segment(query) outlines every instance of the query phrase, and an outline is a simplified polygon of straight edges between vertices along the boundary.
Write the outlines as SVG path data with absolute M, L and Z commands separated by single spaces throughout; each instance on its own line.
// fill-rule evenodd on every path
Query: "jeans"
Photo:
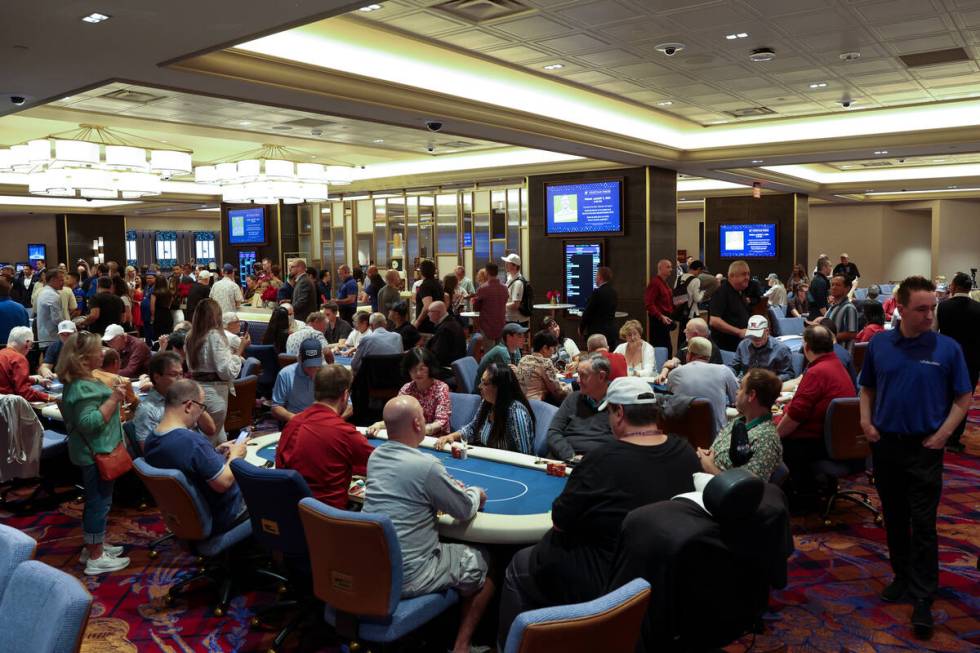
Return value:
M 80 466 L 85 494 L 85 500 L 83 512 L 83 531 L 85 544 L 99 544 L 103 542 L 105 534 L 108 514 L 111 507 L 114 481 L 105 481 L 100 477 L 97 464 Z
M 547 606 L 549 602 L 534 580 L 530 572 L 530 560 L 534 547 L 532 546 L 520 550 L 515 554 L 507 568 L 500 598 L 498 629 L 498 650 L 504 650 L 511 626 L 521 612 Z
M 655 347 L 664 347 L 667 351 L 667 361 L 673 356 L 673 350 L 671 342 L 671 325 L 664 324 L 661 319 L 651 314 L 649 315 L 650 333 L 650 344 Z

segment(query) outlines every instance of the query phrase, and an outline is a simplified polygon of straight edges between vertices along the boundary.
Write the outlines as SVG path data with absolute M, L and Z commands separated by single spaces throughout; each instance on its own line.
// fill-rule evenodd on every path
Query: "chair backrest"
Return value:
M 134 420 L 130 420 L 122 423 L 123 430 L 126 447 L 131 457 L 135 458 L 142 455 L 142 448 L 137 439 L 135 424 Z
M 655 361 L 655 371 L 658 372 L 662 369 L 665 363 L 668 359 L 668 353 L 666 347 L 654 347 Z
M 768 306 L 768 317 L 770 332 L 770 336 L 777 336 L 784 335 L 779 329 L 779 319 L 786 316 L 780 314 L 773 306 Z
M 163 469 L 154 467 L 145 461 L 141 456 L 133 461 L 134 469 L 154 499 L 167 527 L 179 540 L 200 541 L 210 536 L 212 521 L 210 510 L 198 491 L 179 470 Z
M 277 362 L 279 370 L 287 366 L 297 362 L 299 356 L 292 354 L 280 353 L 277 357 Z
M 777 317 L 776 320 L 778 332 L 778 335 L 802 335 L 804 328 L 804 321 L 802 317 Z
M 640 634 L 641 624 L 647 609 L 651 591 L 650 584 L 642 578 L 637 578 L 610 593 L 588 602 L 527 611 L 519 614 L 509 630 L 504 653 L 527 653 L 553 651 L 568 653 L 633 653 Z
M 867 299 L 868 293 L 869 288 L 856 288 L 854 295 L 855 299 L 860 300 Z
M 867 439 L 860 425 L 860 401 L 858 397 L 835 398 L 829 404 L 825 418 L 824 431 L 825 445 L 830 459 L 835 461 L 864 460 L 870 453 L 870 447 Z
M 249 320 L 248 323 L 248 332 L 251 338 L 251 341 L 255 343 L 261 343 L 268 326 L 268 322 L 256 321 Z
M 729 366 L 733 363 L 735 356 L 735 352 L 721 349 L 718 349 L 724 365 Z
M 261 367 L 260 361 L 256 358 L 252 357 L 247 357 L 244 361 L 239 374 L 239 378 L 244 378 L 248 376 L 255 375 L 257 376 Z
M 224 428 L 230 432 L 244 428 L 253 424 L 258 384 L 258 377 L 253 375 L 243 378 L 234 381 L 235 395 L 229 395 L 227 413 Z
M 791 365 L 794 377 L 799 377 L 803 372 L 805 366 L 806 358 L 802 351 L 794 351 L 790 353 L 791 359 Z
M 245 351 L 245 356 L 257 359 L 262 367 L 262 372 L 259 376 L 259 384 L 270 389 L 274 385 L 279 368 L 278 363 L 277 354 L 273 345 L 258 345 L 254 344 L 248 346 Z
M 7 651 L 29 651 L 33 653 L 72 653 L 79 650 L 83 633 L 87 624 L 93 599 L 83 585 L 74 577 L 39 561 L 27 560 L 19 564 L 13 573 L 0 603 L 0 633 L 4 634 L 0 650 Z
M 682 417 L 678 418 L 668 418 L 662 415 L 658 420 L 658 426 L 662 432 L 676 435 L 686 438 L 693 448 L 709 448 L 716 434 L 715 430 L 714 411 L 709 401 L 696 397 L 690 404 Z
M 387 400 L 397 395 L 398 391 L 406 381 L 401 372 L 401 362 L 405 356 L 402 352 L 397 354 L 375 355 L 363 357 L 357 373 L 354 377 L 351 389 L 351 398 L 354 414 L 354 424 L 367 425 L 382 419 L 382 410 Z
M 481 397 L 477 395 L 461 393 L 450 392 L 451 410 L 450 424 L 449 427 L 451 432 L 457 431 L 470 422 L 475 415 L 482 401 Z
M 451 365 L 457 380 L 457 387 L 461 392 L 469 394 L 475 394 L 476 390 L 476 375 L 478 368 L 478 363 L 475 357 L 471 356 L 467 356 L 454 361 Z
M 852 362 L 857 373 L 861 372 L 869 344 L 869 342 L 853 342 L 851 353 L 852 355 Z
M 312 498 L 303 498 L 298 505 L 310 555 L 315 595 L 336 610 L 357 616 L 384 619 L 393 614 L 399 603 L 402 583 L 402 563 L 400 547 L 391 521 L 386 515 L 338 510 Z
M 297 558 L 308 558 L 308 552 L 303 527 L 298 510 L 299 501 L 312 495 L 307 483 L 296 470 L 262 468 L 240 459 L 232 460 L 230 466 L 249 512 L 253 535 L 258 542 L 272 551 L 277 551 L 288 557 Z
M 538 456 L 544 456 L 548 453 L 547 433 L 554 416 L 557 412 L 558 408 L 546 402 L 533 399 L 529 401 L 535 420 L 535 430 L 533 446 L 534 454 Z
M 0 524 L 0 597 L 3 597 L 4 589 L 11 578 L 16 568 L 20 563 L 33 558 L 37 544 L 34 539 L 18 529 Z

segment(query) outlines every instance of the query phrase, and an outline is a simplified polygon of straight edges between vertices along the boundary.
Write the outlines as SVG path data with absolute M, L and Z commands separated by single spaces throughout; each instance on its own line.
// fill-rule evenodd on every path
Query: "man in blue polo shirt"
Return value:
M 871 339 L 860 378 L 861 427 L 871 444 L 877 490 L 881 501 L 894 580 L 880 593 L 884 601 L 912 600 L 914 605 L 911 620 L 915 635 L 925 640 L 932 636 L 931 604 L 938 587 L 938 548 L 936 528 L 937 510 L 942 488 L 943 453 L 946 442 L 968 410 L 972 393 L 962 349 L 953 339 L 931 331 L 936 309 L 935 285 L 923 277 L 914 276 L 904 279 L 895 294 L 903 318 L 898 328 Z
M 297 362 L 282 368 L 279 372 L 274 386 L 272 400 L 272 415 L 282 422 L 287 422 L 314 403 L 314 380 L 317 372 L 323 364 L 322 344 L 315 338 L 308 338 L 301 343 Z
M 358 291 L 357 282 L 351 274 L 350 268 L 345 264 L 338 267 L 338 274 L 340 283 L 335 301 L 340 307 L 340 316 L 348 322 L 352 321 L 356 310 Z

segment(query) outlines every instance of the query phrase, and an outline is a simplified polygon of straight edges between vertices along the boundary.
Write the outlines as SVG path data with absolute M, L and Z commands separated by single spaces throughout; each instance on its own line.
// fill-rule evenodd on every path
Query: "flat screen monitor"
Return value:
M 28 244 L 28 259 L 32 262 L 38 260 L 46 260 L 46 244 L 41 244 L 36 243 L 32 244 Z
M 545 184 L 546 222 L 546 234 L 550 236 L 585 235 L 614 235 L 623 233 L 622 209 L 623 187 L 623 180 L 598 180 L 585 183 L 563 183 Z
M 563 301 L 575 305 L 579 308 L 584 308 L 595 289 L 595 279 L 597 270 L 602 264 L 603 258 L 604 242 L 600 240 L 576 242 L 568 241 L 563 242 L 565 278 L 565 288 Z
M 720 258 L 775 258 L 777 254 L 777 225 L 773 223 L 762 223 L 758 224 L 719 224 Z
M 246 287 L 246 279 L 248 275 L 253 274 L 256 258 L 256 250 L 238 250 L 238 256 L 239 278 L 241 286 L 244 288 Z
M 231 245 L 267 245 L 266 234 L 265 207 L 243 209 L 233 209 L 228 211 L 229 241 Z

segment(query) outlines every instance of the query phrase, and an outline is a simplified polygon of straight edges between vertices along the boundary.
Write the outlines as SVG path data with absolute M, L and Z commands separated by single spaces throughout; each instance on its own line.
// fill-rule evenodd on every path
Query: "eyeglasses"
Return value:
M 195 404 L 201 408 L 206 410 L 206 404 L 196 400 L 190 399 L 186 401 L 188 401 L 191 403 Z

